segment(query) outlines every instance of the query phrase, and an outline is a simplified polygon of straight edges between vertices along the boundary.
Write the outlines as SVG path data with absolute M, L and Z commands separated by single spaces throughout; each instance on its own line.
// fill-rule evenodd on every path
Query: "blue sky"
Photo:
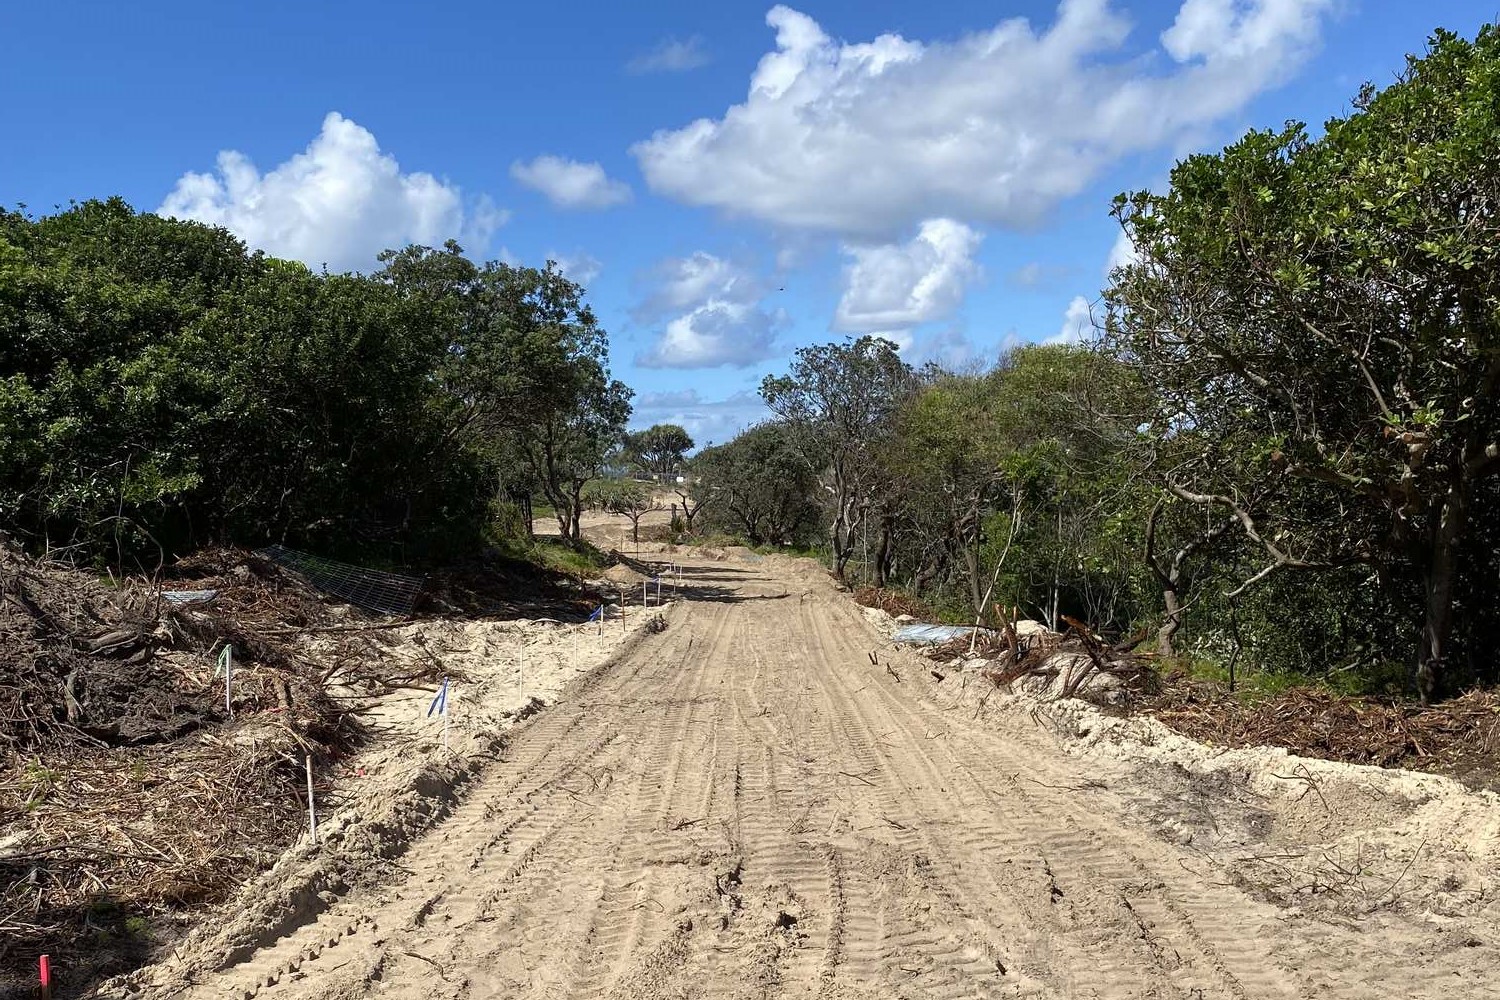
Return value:
M 1011 0 L 933 4 L 883 2 L 572 4 L 439 3 L 52 3 L 0 10 L 0 202 L 44 214 L 72 200 L 120 194 L 138 208 L 217 222 L 271 253 L 337 268 L 369 269 L 382 246 L 457 238 L 476 256 L 538 265 L 551 256 L 582 282 L 611 336 L 615 371 L 638 391 L 636 424 L 681 421 L 703 442 L 723 440 L 760 414 L 753 390 L 799 346 L 871 331 L 896 339 L 910 359 L 960 365 L 991 362 L 1007 344 L 1072 336 L 1122 247 L 1107 208 L 1115 192 L 1161 185 L 1177 157 L 1292 118 L 1315 122 L 1344 111 L 1362 80 L 1386 84 L 1437 25 L 1470 35 L 1500 10 L 1500 0 Z

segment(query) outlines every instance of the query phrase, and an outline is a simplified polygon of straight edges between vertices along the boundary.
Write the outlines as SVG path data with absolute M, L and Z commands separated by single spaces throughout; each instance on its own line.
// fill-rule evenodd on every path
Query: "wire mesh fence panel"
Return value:
M 422 579 L 358 567 L 277 545 L 258 550 L 260 555 L 302 576 L 317 589 L 365 609 L 379 613 L 408 615 L 425 585 Z

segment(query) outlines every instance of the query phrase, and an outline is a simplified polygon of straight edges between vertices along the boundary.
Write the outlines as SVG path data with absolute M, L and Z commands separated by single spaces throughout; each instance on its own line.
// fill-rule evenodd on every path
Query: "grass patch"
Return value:
M 578 579 L 594 576 L 611 564 L 607 554 L 587 541 L 569 543 L 555 536 L 540 536 L 533 538 L 517 538 L 495 539 L 492 544 L 503 556 L 530 564 L 545 572 L 561 574 Z
M 573 576 L 589 576 L 610 566 L 610 560 L 606 553 L 587 541 L 581 541 L 571 544 L 557 538 L 538 538 L 531 541 L 530 556 L 543 568 Z
M 1334 669 L 1322 674 L 1306 674 L 1294 671 L 1269 671 L 1260 669 L 1243 657 L 1236 671 L 1234 697 L 1247 705 L 1274 698 L 1294 689 L 1323 690 L 1342 697 L 1365 698 L 1369 697 L 1408 700 L 1416 697 L 1410 666 L 1394 661 L 1384 661 L 1376 665 L 1362 664 L 1356 668 Z M 1198 655 L 1184 654 L 1158 664 L 1162 675 L 1178 674 L 1195 683 L 1203 683 L 1228 692 L 1229 673 L 1225 662 Z
M 829 565 L 829 553 L 826 547 L 816 546 L 762 544 L 748 547 L 757 554 L 768 555 L 776 554 L 813 559 L 825 565 Z

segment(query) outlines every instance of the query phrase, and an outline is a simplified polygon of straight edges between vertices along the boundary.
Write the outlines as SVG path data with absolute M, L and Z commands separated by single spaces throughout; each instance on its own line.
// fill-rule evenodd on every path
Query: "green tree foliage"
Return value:
M 574 287 L 551 271 L 470 264 L 453 245 L 441 251 L 413 248 L 388 256 L 386 270 L 375 276 L 324 274 L 251 252 L 223 230 L 141 214 L 118 200 L 84 203 L 47 219 L 0 212 L 0 526 L 39 547 L 74 544 L 107 558 L 167 554 L 207 541 L 284 541 L 328 551 L 359 551 L 394 560 L 437 556 L 477 541 L 498 491 L 525 492 L 546 473 L 574 475 L 577 438 L 616 436 L 628 413 L 628 395 L 607 377 L 603 338 Z M 554 465 L 530 464 L 525 446 L 558 428 L 567 428 Z M 477 287 L 493 313 L 486 325 L 473 323 Z
M 1236 591 L 1283 571 L 1367 566 L 1388 598 L 1388 613 L 1410 622 L 1408 647 L 1421 694 L 1431 696 L 1444 669 L 1474 647 L 1492 650 L 1497 633 L 1494 556 L 1470 541 L 1495 522 L 1500 448 L 1500 241 L 1496 236 L 1500 188 L 1500 33 L 1487 26 L 1472 43 L 1442 32 L 1389 89 L 1363 92 L 1352 115 L 1329 122 L 1315 140 L 1298 123 L 1276 132 L 1254 132 L 1219 154 L 1193 156 L 1175 168 L 1169 193 L 1122 196 L 1116 209 L 1139 253 L 1139 261 L 1116 274 L 1108 347 L 1155 389 L 1154 432 L 1179 457 L 1165 478 L 1171 496 L 1228 525 L 1259 556 Z
M 694 441 L 683 427 L 672 424 L 658 424 L 642 431 L 628 434 L 625 439 L 625 452 L 638 467 L 659 481 L 668 482 L 683 468 L 686 454 L 694 448 Z
M 709 527 L 741 535 L 752 544 L 803 545 L 812 540 L 820 530 L 819 484 L 795 440 L 795 431 L 781 422 L 766 422 L 746 430 L 728 443 L 704 449 L 693 459 L 695 516 L 705 519 Z
M 835 575 L 842 577 L 869 509 L 869 499 L 879 476 L 872 456 L 882 436 L 890 431 L 890 417 L 915 384 L 915 374 L 899 355 L 895 344 L 879 337 L 864 336 L 853 341 L 800 348 L 788 375 L 764 378 L 760 394 L 785 427 L 789 441 L 821 485 L 826 506 Z
M 520 458 L 535 486 L 554 509 L 563 539 L 578 542 L 583 486 L 600 475 L 622 437 L 630 412 L 631 389 L 609 376 L 607 335 L 583 299 L 583 290 L 551 265 L 542 270 L 492 263 L 475 268 L 452 241 L 442 251 L 417 246 L 387 255 L 381 278 L 397 291 L 419 324 L 430 324 L 445 335 L 440 377 L 446 389 L 442 399 L 452 435 L 474 441 L 479 449 Z
M 883 514 L 894 526 L 889 542 L 883 535 L 875 557 L 877 581 L 903 577 L 918 591 L 940 594 L 951 583 L 960 587 L 971 618 L 991 619 L 994 603 L 1023 608 L 1025 614 L 1057 624 L 1062 614 L 1080 615 L 1105 627 L 1120 627 L 1132 616 L 1139 556 L 1130 524 L 1145 488 L 1133 482 L 1126 463 L 1136 432 L 1118 410 L 1135 392 L 1122 369 L 1109 359 L 1074 347 L 1034 346 L 1010 351 L 991 371 L 980 374 L 935 374 L 896 411 L 893 431 L 877 455 L 888 489 L 882 496 Z
M 639 521 L 645 514 L 664 509 L 657 500 L 653 491 L 643 484 L 623 479 L 598 479 L 585 486 L 582 497 L 585 506 L 616 516 L 623 516 L 630 519 L 632 526 L 632 541 L 639 542 Z

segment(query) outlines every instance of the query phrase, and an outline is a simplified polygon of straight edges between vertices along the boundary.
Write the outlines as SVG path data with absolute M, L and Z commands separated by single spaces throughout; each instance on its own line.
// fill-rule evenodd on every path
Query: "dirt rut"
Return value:
M 916 684 L 870 659 L 881 642 L 839 594 L 809 578 L 798 581 L 770 564 L 689 566 L 694 598 L 673 608 L 668 627 L 521 730 L 463 803 L 392 865 L 383 889 L 353 894 L 250 958 L 176 994 L 187 997 L 466 997 L 1112 997 L 1249 998 L 1388 995 L 1380 984 L 1360 982 L 1359 962 L 1340 958 L 1337 975 L 1297 967 L 1270 944 L 1283 911 L 1188 871 L 1178 850 L 1130 821 L 1081 763 L 1056 753 L 1043 732 L 994 732 L 913 696 Z

